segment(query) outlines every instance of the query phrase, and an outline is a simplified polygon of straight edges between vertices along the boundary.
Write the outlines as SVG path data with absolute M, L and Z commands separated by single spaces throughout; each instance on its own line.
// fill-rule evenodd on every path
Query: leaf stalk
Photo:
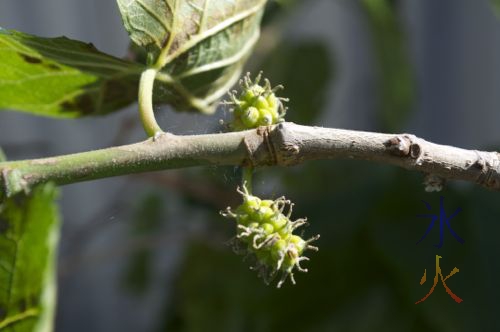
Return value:
M 153 91 L 154 83 L 158 70 L 154 68 L 149 68 L 144 71 L 141 75 L 139 86 L 139 94 L 138 98 L 139 106 L 139 110 L 141 121 L 145 131 L 149 137 L 155 137 L 159 134 L 163 132 L 157 122 L 154 114 L 153 105 Z

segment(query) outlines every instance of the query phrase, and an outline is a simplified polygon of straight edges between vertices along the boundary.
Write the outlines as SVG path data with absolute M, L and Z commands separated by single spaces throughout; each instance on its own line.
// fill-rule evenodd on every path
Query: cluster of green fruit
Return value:
M 306 249 L 317 251 L 317 247 L 309 244 L 318 239 L 319 235 L 306 240 L 299 236 L 293 234 L 294 230 L 306 224 L 306 219 L 290 220 L 294 204 L 282 197 L 275 200 L 263 200 L 250 194 L 244 184 L 242 192 L 238 187 L 238 191 L 243 197 L 243 203 L 234 210 L 228 207 L 222 214 L 226 217 L 237 219 L 237 235 L 235 241 L 236 248 L 246 254 L 253 255 L 257 264 L 251 269 L 256 269 L 266 283 L 270 283 L 280 270 L 282 275 L 277 285 L 279 289 L 288 276 L 295 285 L 293 272 L 294 268 L 302 272 L 307 272 L 299 263 L 309 259 L 302 255 Z M 288 206 L 288 212 L 283 213 Z
M 230 125 L 231 129 L 235 131 L 245 130 L 254 128 L 276 124 L 283 121 L 286 111 L 282 101 L 287 101 L 287 99 L 278 97 L 275 94 L 276 91 L 284 87 L 280 85 L 272 88 L 269 80 L 264 79 L 264 86 L 259 85 L 262 73 L 255 78 L 255 82 L 252 82 L 248 73 L 240 82 L 242 90 L 238 97 L 236 90 L 229 93 L 231 101 L 225 103 L 233 106 L 232 110 L 234 118 Z

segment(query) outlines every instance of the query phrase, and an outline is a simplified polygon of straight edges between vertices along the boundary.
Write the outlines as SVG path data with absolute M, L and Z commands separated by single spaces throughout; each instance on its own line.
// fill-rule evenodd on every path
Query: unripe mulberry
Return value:
M 232 105 L 231 111 L 232 111 L 234 118 L 230 125 L 231 129 L 237 131 L 249 129 L 276 124 L 283 121 L 285 116 L 286 110 L 282 103 L 288 99 L 277 97 L 275 94 L 276 91 L 284 87 L 280 85 L 272 88 L 269 80 L 264 79 L 264 86 L 259 85 L 261 79 L 262 73 L 258 74 L 254 82 L 250 78 L 249 72 L 240 82 L 242 92 L 238 95 L 237 91 L 230 92 L 231 101 L 226 102 L 226 104 Z
M 243 196 L 243 203 L 234 210 L 228 207 L 225 211 L 221 212 L 223 216 L 235 219 L 237 226 L 237 233 L 234 244 L 243 254 L 254 256 L 256 263 L 254 267 L 266 283 L 270 283 L 280 271 L 281 277 L 277 285 L 279 289 L 288 276 L 295 285 L 294 269 L 303 272 L 308 272 L 301 265 L 301 261 L 310 260 L 302 254 L 307 250 L 318 251 L 317 247 L 311 245 L 310 243 L 318 239 L 319 235 L 306 240 L 292 233 L 298 228 L 307 224 L 306 219 L 290 220 L 294 204 L 282 197 L 274 200 L 263 200 L 250 194 L 244 186 L 242 192 L 238 187 L 238 192 Z

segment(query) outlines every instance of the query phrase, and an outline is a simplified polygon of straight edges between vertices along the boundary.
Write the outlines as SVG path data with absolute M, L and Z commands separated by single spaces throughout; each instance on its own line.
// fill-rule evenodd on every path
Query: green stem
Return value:
M 253 167 L 243 167 L 242 170 L 242 186 L 246 187 L 247 191 L 251 194 L 252 194 L 253 184 Z
M 20 321 L 31 317 L 35 317 L 40 314 L 39 310 L 35 309 L 29 309 L 25 311 L 10 317 L 9 317 L 2 321 L 0 321 L 0 330 L 4 329 L 10 325 Z
M 261 136 L 256 135 L 255 131 L 187 136 L 177 136 L 170 134 L 161 135 L 155 140 L 149 139 L 143 142 L 134 144 L 49 158 L 4 162 L 0 162 L 0 198 L 12 195 L 23 190 L 28 190 L 35 185 L 50 181 L 60 185 L 114 176 L 159 170 L 197 166 L 220 165 L 243 165 L 248 159 L 249 153 L 242 141 L 251 142 L 251 146 L 260 146 L 263 140 Z M 269 165 L 271 156 L 265 153 L 256 155 L 253 158 Z
M 146 132 L 149 137 L 153 137 L 159 133 L 163 132 L 157 122 L 155 118 L 153 107 L 153 91 L 154 83 L 157 73 L 157 69 L 151 68 L 146 70 L 142 73 L 139 85 L 139 97 L 138 95 L 140 117 L 144 128 Z

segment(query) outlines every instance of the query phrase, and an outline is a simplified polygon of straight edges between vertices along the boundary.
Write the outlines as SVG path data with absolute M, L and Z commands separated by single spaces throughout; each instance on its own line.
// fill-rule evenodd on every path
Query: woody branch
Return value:
M 27 190 L 37 184 L 50 181 L 60 185 L 120 175 L 188 167 L 214 165 L 255 166 L 288 166 L 301 163 L 308 160 L 329 159 L 358 159 L 394 165 L 430 175 L 427 185 L 431 188 L 435 186 L 439 187 L 441 179 L 448 179 L 469 181 L 493 190 L 500 190 L 500 153 L 469 150 L 433 143 L 409 134 L 387 134 L 328 128 L 303 126 L 292 123 L 282 123 L 278 125 L 239 132 L 202 135 L 180 136 L 166 133 L 161 135 L 156 139 L 149 139 L 139 143 L 80 153 L 48 158 L 7 162 L 0 163 L 0 195 L 8 196 L 23 190 Z

